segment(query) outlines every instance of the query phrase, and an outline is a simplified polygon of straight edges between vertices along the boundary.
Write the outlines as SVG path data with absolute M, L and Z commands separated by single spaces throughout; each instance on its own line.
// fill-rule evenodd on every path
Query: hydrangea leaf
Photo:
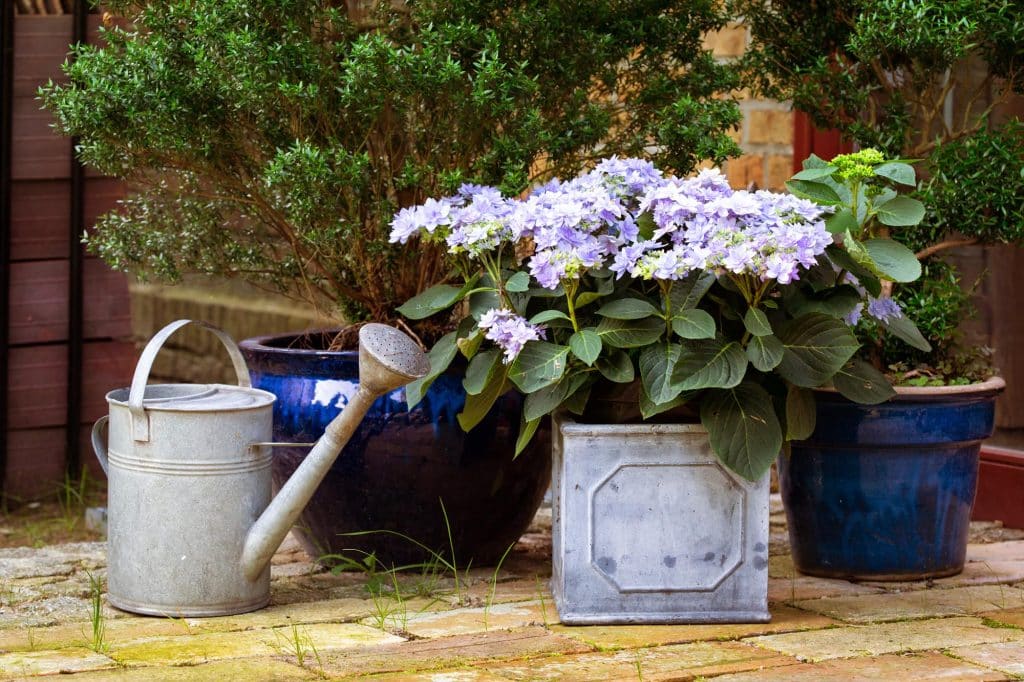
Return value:
M 816 422 L 816 407 L 813 392 L 807 388 L 791 385 L 787 389 L 786 402 L 786 440 L 803 440 L 810 437 L 814 430 Z
M 874 207 L 879 221 L 888 226 L 900 227 L 917 225 L 925 216 L 925 206 L 919 201 L 901 194 L 884 203 Z
M 925 352 L 931 352 L 932 348 L 931 344 L 927 341 L 918 329 L 914 322 L 905 315 L 898 317 L 891 317 L 886 321 L 881 324 L 892 334 L 912 347 Z
M 855 357 L 835 374 L 833 378 L 833 385 L 843 396 L 859 404 L 876 404 L 885 402 L 897 393 L 883 374 L 868 363 Z
M 754 336 L 767 336 L 773 333 L 772 327 L 765 313 L 757 308 L 749 308 L 744 317 L 744 325 L 747 331 Z
M 847 324 L 828 315 L 814 313 L 788 321 L 781 325 L 777 335 L 784 346 L 784 356 L 778 367 L 778 373 L 789 382 L 798 386 L 812 388 L 824 385 L 850 359 L 860 346 Z
M 596 365 L 599 371 L 603 377 L 614 383 L 629 383 L 633 381 L 635 377 L 635 372 L 633 364 L 628 354 L 620 349 L 598 358 Z
M 501 351 L 493 349 L 476 354 L 470 362 L 463 382 L 463 386 L 468 395 L 479 395 L 484 390 L 493 374 L 501 363 Z
M 529 290 L 530 278 L 528 273 L 524 271 L 519 271 L 514 274 L 506 281 L 505 286 L 506 289 L 511 292 L 525 292 Z
M 571 336 L 569 340 L 569 345 L 573 354 L 582 361 L 589 366 L 593 365 L 600 354 L 603 345 L 600 335 L 591 329 L 582 329 Z
M 457 352 L 457 332 L 452 332 L 439 339 L 429 353 L 430 370 L 427 375 L 408 384 L 405 388 L 406 403 L 410 409 L 419 403 L 430 386 L 450 365 Z
M 638 361 L 642 385 L 645 393 L 655 404 L 667 403 L 677 397 L 682 389 L 673 384 L 673 371 L 682 351 L 681 345 L 672 343 L 657 343 L 643 348 Z
M 506 378 L 508 367 L 500 363 L 498 369 L 491 376 L 483 390 L 477 395 L 468 395 L 462 412 L 456 416 L 463 430 L 468 432 L 482 421 L 496 401 L 506 390 Z
M 778 456 L 783 442 L 782 431 L 769 394 L 760 386 L 749 380 L 729 389 L 713 389 L 708 391 L 701 400 L 701 422 L 708 431 L 711 445 L 713 450 L 726 467 L 748 480 L 755 481 L 765 474 Z
M 531 393 L 557 382 L 562 376 L 566 368 L 567 357 L 570 350 L 568 346 L 564 346 L 542 341 L 530 341 L 523 348 L 514 362 L 510 366 L 508 375 L 512 382 L 524 393 Z
M 798 179 L 787 181 L 786 186 L 792 194 L 800 198 L 807 199 L 823 205 L 837 205 L 842 203 L 841 198 L 833 188 L 826 183 Z
M 531 441 L 542 419 L 538 418 L 528 421 L 522 420 L 518 437 L 517 438 L 513 459 L 522 453 L 526 447 Z
M 695 308 L 717 279 L 714 272 L 694 273 L 683 279 L 673 282 L 670 294 L 670 300 L 671 308 L 674 314 L 684 310 Z
M 875 175 L 887 178 L 897 183 L 911 187 L 916 186 L 916 174 L 912 166 L 905 163 L 893 161 L 881 164 L 874 169 Z
M 630 320 L 641 319 L 661 314 L 657 308 L 649 302 L 638 298 L 623 298 L 608 303 L 597 310 L 597 314 L 603 317 L 624 320 Z
M 645 346 L 657 340 L 665 332 L 665 326 L 662 320 L 651 317 L 635 320 L 622 320 L 606 317 L 601 320 L 596 329 L 605 344 L 617 348 L 629 348 Z
M 757 336 L 752 337 L 746 348 L 746 355 L 751 364 L 758 370 L 764 372 L 769 372 L 781 363 L 784 352 L 784 347 L 781 341 L 773 335 Z
M 705 311 L 697 308 L 683 309 L 672 317 L 672 327 L 674 332 L 682 338 L 696 340 L 714 338 L 716 331 L 714 318 Z
M 920 277 L 922 270 L 920 262 L 912 251 L 904 245 L 891 239 L 871 239 L 863 243 L 864 248 L 870 256 L 878 271 L 886 278 L 895 282 L 911 282 Z
M 561 380 L 532 393 L 527 394 L 524 400 L 523 417 L 529 421 L 541 418 L 561 405 L 567 394 L 571 383 L 564 376 Z
M 717 339 L 686 343 L 674 368 L 672 382 L 681 390 L 694 390 L 706 388 L 730 388 L 736 386 L 743 380 L 748 364 L 746 356 L 741 346 L 735 342 L 724 343 Z

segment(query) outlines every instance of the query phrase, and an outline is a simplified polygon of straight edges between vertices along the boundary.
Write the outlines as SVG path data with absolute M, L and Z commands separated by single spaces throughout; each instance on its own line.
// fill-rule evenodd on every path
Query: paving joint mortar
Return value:
M 476 568 L 459 575 L 458 591 L 450 574 L 440 578 L 402 573 L 398 579 L 403 598 L 395 598 L 390 574 L 336 574 L 323 570 L 290 539 L 273 558 L 271 606 L 253 613 L 205 619 L 139 617 L 103 605 L 101 621 L 106 629 L 98 645 L 92 637 L 90 575 L 105 577 L 105 549 L 102 543 L 79 543 L 38 548 L 0 549 L 0 679 L 25 679 L 61 673 L 79 680 L 354 679 L 455 681 L 644 679 L 649 680 L 791 681 L 905 679 L 1024 680 L 1024 533 L 991 523 L 973 523 L 967 566 L 960 576 L 916 583 L 856 583 L 803 576 L 794 570 L 785 539 L 785 519 L 776 495 L 772 503 L 769 579 L 770 623 L 711 625 L 641 625 L 574 627 L 560 625 L 547 584 L 550 574 L 550 511 L 544 509 L 499 570 Z

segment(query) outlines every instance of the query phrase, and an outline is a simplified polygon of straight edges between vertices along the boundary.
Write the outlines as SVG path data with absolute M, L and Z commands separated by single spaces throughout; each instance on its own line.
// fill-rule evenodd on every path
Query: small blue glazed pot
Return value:
M 463 364 L 438 377 L 416 408 L 407 409 L 404 387 L 377 399 L 303 512 L 297 527 L 303 546 L 314 559 L 339 553 L 360 561 L 372 552 L 385 566 L 415 564 L 431 559 L 427 548 L 449 556 L 449 523 L 457 566 L 494 564 L 528 527 L 550 482 L 550 431 L 545 425 L 520 457 L 512 458 L 521 418 L 522 398 L 514 391 L 503 396 L 480 424 L 466 434 L 455 420 L 465 401 Z M 240 346 L 251 371 L 254 386 L 275 394 L 274 439 L 281 442 L 315 442 L 358 387 L 358 352 L 308 350 L 327 347 L 334 335 L 330 331 L 260 337 L 241 342 Z M 308 448 L 276 447 L 272 464 L 277 487 L 289 478 L 307 454 Z
M 787 515 L 790 541 L 795 568 L 803 573 L 823 577 L 859 580 L 915 580 L 959 574 L 964 565 L 971 510 L 975 496 L 981 441 L 993 433 L 995 400 L 1006 384 L 996 377 L 979 385 L 932 388 L 899 388 L 897 397 L 881 405 L 858 405 L 830 391 L 816 391 L 818 421 L 810 439 L 792 443 L 791 455 L 779 457 L 780 488 Z

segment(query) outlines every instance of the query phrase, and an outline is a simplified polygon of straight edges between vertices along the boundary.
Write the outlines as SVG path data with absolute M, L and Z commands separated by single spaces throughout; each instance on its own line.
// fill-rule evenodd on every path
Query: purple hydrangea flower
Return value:
M 899 319 L 903 316 L 901 307 L 892 298 L 886 297 L 880 298 L 868 297 L 867 312 L 869 315 L 882 322 L 887 322 L 892 319 Z
M 513 362 L 527 342 L 544 339 L 544 328 L 538 325 L 532 325 L 524 318 L 509 310 L 498 308 L 494 308 L 484 313 L 478 321 L 478 327 L 486 332 L 485 338 L 492 341 L 504 351 L 503 363 L 508 364 Z

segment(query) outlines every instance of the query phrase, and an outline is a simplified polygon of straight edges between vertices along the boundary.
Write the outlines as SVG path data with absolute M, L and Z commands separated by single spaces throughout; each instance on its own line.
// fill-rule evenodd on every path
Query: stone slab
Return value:
M 990 619 L 1002 624 L 1019 628 L 1024 628 L 1024 608 L 1019 608 L 1015 609 L 1010 609 L 988 612 L 980 614 L 983 618 Z
M 484 671 L 472 669 L 460 669 L 454 670 L 433 671 L 414 673 L 404 672 L 374 676 L 358 679 L 370 679 L 374 682 L 509 682 L 506 678 Z
M 85 648 L 77 648 L 58 651 L 34 651 L 16 652 L 0 654 L 0 679 L 21 678 L 32 676 L 73 673 L 115 667 L 116 663 L 108 657 Z
M 733 672 L 758 670 L 794 664 L 795 660 L 737 642 L 698 642 L 686 644 L 550 658 L 540 658 L 525 662 L 485 667 L 498 675 L 514 680 L 528 680 L 532 682 L 547 680 L 642 680 L 648 682 L 659 680 L 690 680 Z
M 934 652 L 918 652 L 909 654 L 892 654 L 884 656 L 834 660 L 816 664 L 803 664 L 765 670 L 760 672 L 732 674 L 714 678 L 714 682 L 870 682 L 912 680 L 974 680 L 985 682 L 1007 679 L 1002 674 Z
M 557 613 L 551 603 L 538 601 L 495 604 L 489 608 L 464 608 L 435 613 L 417 613 L 409 614 L 403 630 L 414 636 L 428 638 L 470 634 L 494 630 L 520 628 L 536 625 L 545 625 L 557 622 Z M 362 623 L 368 624 L 374 621 L 363 620 Z
M 958 615 L 968 615 L 999 609 L 1015 608 L 1024 606 L 1024 590 L 1004 585 L 985 585 L 981 586 L 915 591 L 897 594 L 892 593 L 799 601 L 793 604 L 799 608 L 816 612 L 842 621 L 854 623 L 869 623 Z
M 194 665 L 216 660 L 281 655 L 286 655 L 293 646 L 290 642 L 291 627 L 248 631 L 209 633 L 170 637 L 162 637 L 132 642 L 124 645 L 112 644 L 109 655 L 120 664 L 131 666 Z M 314 624 L 300 627 L 298 632 L 320 650 L 364 647 L 400 642 L 401 638 L 375 629 L 355 624 Z
M 825 628 L 834 625 L 835 621 L 823 616 L 784 606 L 773 606 L 771 610 L 772 620 L 768 623 L 694 625 L 632 625 L 610 626 L 571 626 L 555 625 L 550 628 L 553 632 L 576 639 L 588 645 L 602 650 L 646 647 L 700 641 L 737 639 L 756 635 Z
M 980 618 L 956 617 L 950 618 L 877 624 L 869 626 L 857 625 L 821 630 L 753 637 L 742 641 L 806 661 L 817 661 L 948 648 L 953 644 L 964 646 L 1013 641 L 1024 641 L 1024 630 L 987 627 Z
M 312 669 L 304 669 L 280 660 L 269 658 L 257 658 L 255 659 L 240 659 L 188 666 L 148 667 L 142 668 L 120 668 L 76 675 L 73 680 L 85 682 L 197 682 L 254 681 L 301 680 L 318 679 L 320 676 L 314 662 Z
M 969 544 L 967 550 L 967 562 L 997 561 L 1024 561 L 1024 540 L 1011 541 L 985 544 Z
M 967 661 L 1000 671 L 1011 675 L 1024 677 L 1024 642 L 1017 641 L 978 645 L 966 647 L 959 647 L 952 650 L 952 654 Z
M 964 569 L 960 574 L 944 578 L 925 581 L 893 582 L 866 582 L 861 585 L 881 588 L 887 591 L 903 592 L 928 589 L 945 589 L 953 587 L 993 584 L 1012 584 L 1024 582 L 1024 561 L 994 561 L 978 561 L 966 563 Z
M 768 599 L 770 603 L 794 603 L 804 600 L 832 597 L 843 597 L 884 593 L 881 588 L 838 580 L 799 575 L 791 578 L 769 578 L 768 589 Z
M 483 662 L 585 652 L 588 648 L 571 639 L 559 636 L 539 627 L 505 631 L 497 631 L 425 640 L 418 640 L 367 649 L 322 654 L 325 671 L 332 675 L 365 675 L 379 673 L 409 674 L 419 671 L 442 670 Z

